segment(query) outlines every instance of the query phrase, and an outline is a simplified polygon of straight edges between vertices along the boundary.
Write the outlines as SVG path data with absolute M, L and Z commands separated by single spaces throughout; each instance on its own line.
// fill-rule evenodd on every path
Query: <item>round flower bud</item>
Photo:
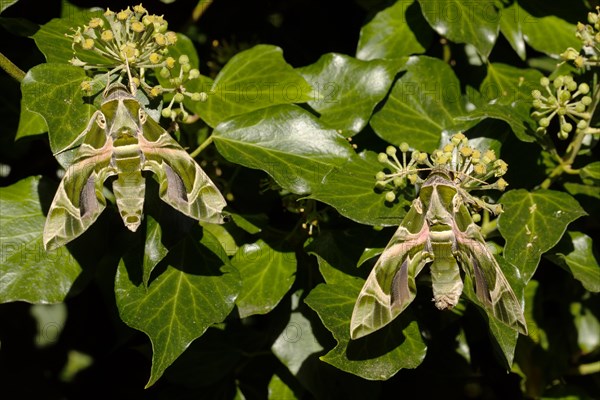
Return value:
M 178 103 L 180 103 L 184 101 L 184 95 L 181 93 L 176 93 L 174 96 L 174 101 Z
M 379 171 L 376 175 L 377 176 L 375 176 L 378 181 L 384 181 L 386 176 L 386 175 L 383 171 Z
M 386 154 L 384 153 L 379 153 L 378 156 L 378 161 L 381 163 L 386 163 L 388 160 L 388 158 Z
M 533 107 L 538 109 L 542 108 L 543 104 L 541 100 L 537 99 L 536 99 L 532 101 L 532 105 Z
M 396 198 L 396 196 L 394 192 L 390 191 L 385 194 L 385 200 L 388 202 L 393 202 Z
M 140 4 L 133 7 L 134 12 L 139 13 L 137 14 L 142 14 L 147 13 L 147 10 L 141 5 L 143 4 Z
M 542 77 L 540 80 L 540 85 L 545 87 L 548 86 L 549 86 L 550 80 L 549 82 L 549 78 L 545 77 Z
M 502 178 L 501 178 L 496 181 L 495 186 L 496 186 L 498 190 L 504 191 L 508 185 L 508 183 Z
M 396 154 L 397 150 L 394 146 L 388 146 L 386 149 L 386 154 L 390 156 L 392 156 Z
M 162 108 L 161 115 L 165 118 L 171 118 L 172 112 L 173 111 L 169 108 L 164 108 L 163 110 Z
M 553 85 L 555 88 L 559 88 L 559 87 L 563 86 L 564 82 L 564 78 L 563 76 L 559 76 L 553 80 Z
M 152 64 L 157 64 L 161 61 L 162 57 L 160 54 L 156 53 L 152 53 L 149 55 L 149 59 Z
M 531 94 L 534 99 L 538 99 L 542 97 L 542 95 L 540 91 L 536 89 L 531 92 Z
M 585 95 L 585 94 L 589 93 L 590 89 L 588 84 L 586 83 L 581 83 L 578 88 L 578 89 L 580 93 Z
M 473 166 L 473 170 L 476 175 L 484 175 L 487 171 L 487 170 L 484 164 L 480 163 L 478 163 Z
M 575 103 L 575 111 L 581 113 L 585 111 L 586 107 L 585 105 L 580 102 L 576 102 L 578 103 Z
M 189 64 L 189 57 L 187 55 L 183 54 L 181 54 L 178 60 L 180 64 L 184 65 L 185 64 Z
M 126 20 L 131 14 L 131 11 L 128 6 L 128 8 L 126 9 L 121 11 L 116 15 L 118 20 L 122 21 Z
M 562 140 L 566 140 L 568 137 L 568 133 L 561 130 L 558 133 L 558 138 Z
M 164 35 L 160 33 L 156 33 L 154 36 L 154 39 L 157 44 L 162 47 L 162 46 L 166 46 L 167 42 L 165 37 Z
M 159 73 L 162 78 L 168 78 L 170 75 L 170 71 L 165 67 L 163 67 Z
M 160 95 L 162 92 L 162 88 L 160 85 L 156 85 L 158 86 L 154 86 L 150 91 L 150 95 L 153 97 L 156 97 Z
M 481 215 L 477 213 L 475 213 L 471 215 L 472 220 L 476 223 L 477 223 L 481 221 Z
M 408 143 L 404 142 L 403 141 L 400 145 L 400 151 L 404 153 L 408 152 L 409 151 L 409 147 Z
M 94 40 L 90 38 L 88 38 L 84 40 L 81 45 L 82 45 L 83 49 L 90 50 L 94 48 Z
M 561 125 L 561 130 L 567 133 L 570 133 L 572 131 L 573 127 L 571 123 L 567 122 Z
M 566 84 L 568 90 L 570 91 L 574 91 L 576 90 L 578 86 L 576 82 L 572 81 L 571 81 Z
M 165 37 L 167 42 L 167 45 L 171 45 L 176 43 L 177 39 L 177 36 L 175 32 L 171 31 L 165 33 Z
M 585 96 L 581 98 L 580 102 L 586 106 L 590 105 L 592 101 L 592 98 L 589 96 Z
M 140 33 L 144 31 L 145 29 L 145 28 L 144 24 L 138 21 L 134 21 L 131 25 L 131 29 L 135 32 Z
M 580 120 L 577 124 L 577 128 L 581 130 L 586 129 L 588 126 L 588 122 L 585 120 Z
M 545 117 L 546 118 L 541 118 L 538 122 L 539 126 L 545 128 L 549 126 L 550 122 L 550 120 L 549 119 Z
M 454 134 L 451 139 L 451 143 L 455 144 L 453 145 L 458 145 L 464 138 L 465 140 L 465 135 L 461 132 Z
M 195 79 L 199 77 L 200 75 L 200 73 L 198 69 L 194 68 L 189 71 L 188 79 Z
M 189 64 L 185 64 L 181 65 L 181 69 L 182 69 L 184 73 L 188 73 L 191 69 L 191 65 L 188 63 Z
M 400 176 L 393 178 L 393 181 L 392 181 L 395 187 L 400 187 L 404 186 L 405 182 L 405 178 Z
M 561 91 L 559 95 L 559 101 L 564 103 L 571 99 L 571 93 L 568 91 Z

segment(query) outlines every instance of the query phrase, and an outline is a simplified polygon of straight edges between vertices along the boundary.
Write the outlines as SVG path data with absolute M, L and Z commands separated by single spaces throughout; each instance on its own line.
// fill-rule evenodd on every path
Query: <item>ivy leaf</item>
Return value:
M 65 246 L 49 252 L 45 252 L 42 241 L 42 233 L 45 220 L 40 201 L 40 196 L 48 205 L 56 188 L 47 180 L 42 180 L 38 177 L 29 177 L 14 184 L 0 189 L 0 303 L 16 301 L 25 301 L 31 303 L 56 303 L 64 301 L 77 278 L 81 278 L 82 268 Z
M 41 27 L 33 36 L 33 38 L 37 46 L 46 58 L 47 63 L 57 63 L 66 64 L 74 57 L 74 52 L 72 47 L 73 41 L 67 34 L 73 34 L 75 28 L 89 23 L 90 19 L 94 17 L 98 17 L 102 15 L 102 11 L 95 11 L 83 10 L 79 12 L 72 13 L 68 18 L 57 18 L 53 19 Z M 81 60 L 93 64 L 102 64 L 107 62 L 107 59 L 92 51 L 82 51 L 77 53 L 77 57 Z
M 366 125 L 376 104 L 386 95 L 396 74 L 404 64 L 405 60 L 382 60 L 364 61 L 340 54 L 330 53 L 324 55 L 315 63 L 306 67 L 297 69 L 312 86 L 314 99 L 307 103 L 320 114 L 320 121 L 329 127 L 336 129 L 345 136 L 350 136 L 362 130 Z
M 373 19 L 361 28 L 356 54 L 357 59 L 365 60 L 398 58 L 424 52 L 430 44 L 433 38 L 432 32 L 423 18 L 418 5 L 413 2 L 396 1 L 395 4 L 377 13 Z
M 429 25 L 439 34 L 456 43 L 465 43 L 473 45 L 484 59 L 488 57 L 496 41 L 499 31 L 500 17 L 493 3 L 489 2 L 459 2 L 451 0 L 419 0 L 422 12 Z
M 254 243 L 243 245 L 236 253 L 231 261 L 232 265 L 238 270 L 241 276 L 243 285 L 236 302 L 240 317 L 244 318 L 251 315 L 268 313 L 276 306 L 291 287 L 294 282 L 296 267 L 296 257 L 293 251 L 273 247 L 261 239 Z
M 383 195 L 375 190 L 375 174 L 383 169 L 383 165 L 377 161 L 377 154 L 366 151 L 352 158 L 342 165 L 334 168 L 324 177 L 322 184 L 316 187 L 314 192 L 309 196 L 332 206 L 341 214 L 359 223 L 381 226 L 397 225 L 405 213 L 405 209 L 410 206 L 412 200 L 401 196 L 393 203 L 386 202 Z
M 454 120 L 466 114 L 461 95 L 460 83 L 449 65 L 441 60 L 423 56 L 412 56 L 406 64 L 407 72 L 396 82 L 389 97 L 381 110 L 373 115 L 371 125 L 377 134 L 385 140 L 396 145 L 405 142 L 422 151 L 430 152 L 438 148 L 442 132 L 454 133 L 466 129 L 470 124 Z
M 48 129 L 44 118 L 40 115 L 28 110 L 22 103 L 19 119 L 19 123 L 17 132 L 15 138 L 17 140 L 23 137 L 36 135 L 44 133 L 48 131 Z
M 268 388 L 268 400 L 293 400 L 297 399 L 294 393 L 277 375 L 273 375 L 269 383 Z
M 510 191 L 503 195 L 499 201 L 504 205 L 504 211 L 498 219 L 498 226 L 502 236 L 507 240 L 503 255 L 509 262 L 517 266 L 521 272 L 525 283 L 529 281 L 534 273 L 540 260 L 541 255 L 556 245 L 564 233 L 569 223 L 586 214 L 574 198 L 565 193 L 548 190 L 542 190 L 531 192 L 521 189 Z
M 580 184 L 569 182 L 565 182 L 564 185 L 565 189 L 572 195 L 583 195 L 592 197 L 600 200 L 600 187 Z
M 147 288 L 143 283 L 141 277 L 142 269 L 138 258 L 132 252 L 120 261 L 115 280 L 115 294 L 120 316 L 126 324 L 147 334 L 152 342 L 153 354 L 151 374 L 147 386 L 151 386 L 158 380 L 165 370 L 189 345 L 192 341 L 202 335 L 210 325 L 220 322 L 227 316 L 232 309 L 240 288 L 239 274 L 230 264 L 227 257 L 215 237 L 204 230 L 200 243 L 189 237 L 178 243 L 159 264 L 156 269 L 161 271 Z
M 581 42 L 575 37 L 576 27 L 562 19 L 554 15 L 548 15 L 546 2 L 538 2 L 537 5 L 532 2 L 526 2 L 527 6 L 527 10 L 521 6 L 518 2 L 514 2 L 508 7 L 503 9 L 501 15 L 501 28 L 503 33 L 507 38 L 520 57 L 524 59 L 525 51 L 523 44 L 520 40 L 522 39 L 534 49 L 547 54 L 547 55 L 556 57 L 570 47 L 574 48 L 578 51 L 581 47 Z M 532 11 L 536 16 L 534 16 L 528 11 Z
M 593 252 L 593 239 L 581 232 L 573 232 L 569 231 L 547 257 L 553 261 L 571 272 L 575 278 L 581 282 L 585 289 L 591 292 L 600 292 L 600 266 Z
M 487 74 L 479 89 L 482 100 L 487 102 L 471 112 L 465 120 L 480 120 L 486 118 L 500 119 L 508 123 L 515 134 L 521 141 L 530 142 L 535 141 L 534 132 L 537 125 L 530 115 L 530 111 L 532 102 L 531 91 L 535 89 L 542 89 L 539 83 L 543 76 L 539 71 L 531 69 L 521 69 L 506 64 L 490 63 L 487 68 Z
M 41 115 L 47 123 L 51 150 L 55 153 L 65 149 L 86 127 L 90 119 L 96 110 L 92 105 L 83 103 L 80 83 L 87 78 L 83 69 L 65 64 L 41 64 L 30 69 L 21 83 L 23 97 L 22 104 L 28 111 Z
M 581 168 L 579 174 L 581 179 L 585 184 L 589 185 L 600 186 L 600 162 L 593 162 Z
M 280 105 L 259 110 L 236 117 L 217 126 L 213 134 L 213 138 L 219 152 L 230 161 L 250 168 L 261 169 L 274 178 L 276 182 L 285 189 L 297 194 L 307 194 L 315 190 L 321 183 L 323 177 L 334 167 L 344 163 L 355 153 L 346 139 L 333 130 L 327 129 L 311 114 L 294 105 Z
M 142 262 L 143 270 L 143 284 L 147 287 L 149 282 L 151 273 L 161 260 L 168 254 L 168 250 L 162 240 L 162 230 L 160 224 L 150 215 L 145 215 L 146 223 L 146 236 L 144 244 L 143 264 Z
M 192 80 L 184 86 L 191 92 L 204 92 L 208 94 L 208 98 L 205 102 L 193 101 L 186 101 L 184 105 L 197 114 L 211 127 L 215 127 L 221 122 L 234 116 L 279 104 L 303 103 L 311 99 L 310 95 L 312 88 L 297 71 L 284 61 L 281 48 L 269 45 L 258 45 L 248 50 L 238 53 L 223 67 L 210 87 L 206 87 L 206 81 L 200 81 Z
M 305 301 L 312 309 L 316 311 L 326 328 L 331 331 L 338 345 L 320 359 L 337 368 L 369 380 L 387 380 L 403 368 L 416 368 L 423 361 L 426 351 L 426 346 L 421 335 L 416 321 L 410 313 L 405 311 L 388 326 L 372 334 L 357 340 L 350 340 L 350 321 L 355 301 L 364 283 L 363 279 L 346 275 L 345 283 L 339 280 L 334 284 L 320 284 L 310 292 Z M 324 261 L 319 263 L 322 268 L 334 268 Z

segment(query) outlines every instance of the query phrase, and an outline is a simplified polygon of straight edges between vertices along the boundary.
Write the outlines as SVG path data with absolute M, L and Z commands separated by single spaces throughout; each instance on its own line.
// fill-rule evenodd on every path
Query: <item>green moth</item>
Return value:
M 350 326 L 351 339 L 356 339 L 369 334 L 387 325 L 403 311 L 416 297 L 415 279 L 427 264 L 431 264 L 430 268 L 435 306 L 439 309 L 451 308 L 457 304 L 463 288 L 459 265 L 472 280 L 478 301 L 494 316 L 505 324 L 527 335 L 527 327 L 521 306 L 493 255 L 488 250 L 479 228 L 474 222 L 466 206 L 472 199 L 453 179 L 453 172 L 439 167 L 434 169 L 423 183 L 418 196 L 369 275 L 355 303 Z
M 117 176 L 112 185 L 118 210 L 126 227 L 135 232 L 142 222 L 145 191 L 145 179 L 141 171 L 152 171 L 160 183 L 159 194 L 161 199 L 179 211 L 197 220 L 215 223 L 223 223 L 222 210 L 227 203 L 213 182 L 193 159 L 160 125 L 147 115 L 143 107 L 123 85 L 115 84 L 107 88 L 100 109 L 94 113 L 87 127 L 73 143 L 84 138 L 72 165 L 67 169 L 48 212 L 43 234 L 43 244 L 48 251 L 62 246 L 85 232 L 98 217 L 106 206 L 106 199 L 102 193 L 105 180 L 112 176 Z

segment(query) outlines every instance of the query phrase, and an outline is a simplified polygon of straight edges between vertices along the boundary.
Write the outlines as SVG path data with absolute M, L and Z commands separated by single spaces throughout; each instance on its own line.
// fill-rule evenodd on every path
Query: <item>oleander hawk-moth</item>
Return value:
M 44 247 L 49 250 L 62 246 L 85 232 L 104 210 L 107 202 L 102 192 L 104 183 L 110 176 L 116 176 L 112 184 L 118 210 L 126 227 L 135 232 L 142 222 L 145 191 L 145 179 L 141 171 L 152 171 L 159 181 L 159 195 L 162 200 L 184 214 L 197 220 L 215 223 L 223 222 L 222 210 L 227 203 L 213 182 L 193 159 L 159 124 L 149 117 L 137 99 L 122 84 L 113 84 L 106 89 L 100 109 L 93 114 L 86 128 L 74 141 L 84 138 L 72 165 L 67 169 L 49 209 L 43 233 Z
M 451 308 L 456 305 L 463 290 L 463 283 L 460 273 L 459 265 L 473 283 L 477 299 L 492 315 L 505 324 L 523 334 L 528 334 L 523 311 L 519 302 L 496 260 L 487 247 L 479 228 L 473 220 L 467 208 L 468 196 L 452 179 L 452 172 L 442 168 L 433 170 L 422 185 L 418 196 L 413 202 L 410 209 L 373 268 L 358 297 L 353 310 L 350 327 L 351 338 L 356 339 L 369 334 L 388 324 L 408 307 L 416 295 L 416 284 L 415 279 L 427 264 L 431 264 L 430 268 L 435 306 L 439 309 Z

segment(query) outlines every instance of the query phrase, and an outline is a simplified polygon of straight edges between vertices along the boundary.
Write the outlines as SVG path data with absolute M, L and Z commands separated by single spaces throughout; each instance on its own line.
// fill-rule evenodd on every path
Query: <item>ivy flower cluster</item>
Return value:
M 503 190 L 509 185 L 502 177 L 507 171 L 507 163 L 497 158 L 495 152 L 490 149 L 483 151 L 474 148 L 469 145 L 468 140 L 462 132 L 452 135 L 450 142 L 441 149 L 436 150 L 430 154 L 416 150 L 409 153 L 410 146 L 406 143 L 402 143 L 399 148 L 401 154 L 399 158 L 397 148 L 393 146 L 388 146 L 385 153 L 378 154 L 378 161 L 384 164 L 390 172 L 381 171 L 376 174 L 377 181 L 376 186 L 384 191 L 386 201 L 393 202 L 396 198 L 396 192 L 405 188 L 408 183 L 415 185 L 424 181 L 417 175 L 421 171 L 432 171 L 438 169 L 444 169 L 452 176 L 455 184 L 464 191 L 463 195 L 467 198 L 467 202 L 495 213 L 502 211 L 498 205 L 492 205 L 466 193 L 472 190 Z M 498 178 L 492 183 L 488 183 L 488 180 Z
M 577 133 L 587 133 L 590 120 L 592 116 L 588 109 L 593 100 L 588 94 L 590 91 L 589 85 L 585 83 L 577 84 L 570 75 L 562 75 L 555 78 L 552 82 L 546 77 L 541 78 L 540 83 L 546 92 L 545 94 L 538 90 L 533 90 L 532 93 L 533 100 L 532 104 L 535 109 L 531 116 L 538 121 L 538 133 L 545 134 L 549 125 L 554 117 L 558 117 L 560 128 L 558 135 L 559 139 L 567 139 L 575 127 Z
M 581 52 L 569 47 L 561 56 L 564 60 L 572 61 L 577 68 L 600 66 L 600 7 L 596 7 L 596 12 L 588 12 L 588 24 L 578 23 L 576 37 L 582 41 L 582 49 Z
M 201 75 L 197 68 L 193 68 L 187 55 L 180 55 L 177 60 L 169 55 L 169 48 L 177 42 L 177 33 L 168 30 L 168 24 L 163 17 L 151 14 L 140 4 L 132 8 L 128 7 L 116 13 L 108 9 L 100 16 L 92 18 L 87 24 L 77 28 L 73 34 L 66 34 L 73 39 L 72 47 L 76 55 L 69 62 L 90 71 L 108 71 L 108 76 L 126 74 L 132 94 L 140 86 L 151 98 L 167 94 L 171 95 L 170 103 L 161 111 L 164 117 L 174 119 L 179 117 L 183 120 L 187 119 L 188 115 L 183 106 L 183 101 L 187 97 L 194 101 L 206 101 L 207 93 L 188 92 L 183 85 L 189 80 L 196 79 Z M 151 85 L 146 80 L 146 71 L 155 71 L 162 80 L 163 84 Z M 90 93 L 94 85 L 94 80 L 82 82 L 82 88 Z M 175 103 L 179 104 L 179 109 L 174 108 Z M 89 57 L 90 53 L 100 57 Z M 84 61 L 93 59 L 97 62 Z

